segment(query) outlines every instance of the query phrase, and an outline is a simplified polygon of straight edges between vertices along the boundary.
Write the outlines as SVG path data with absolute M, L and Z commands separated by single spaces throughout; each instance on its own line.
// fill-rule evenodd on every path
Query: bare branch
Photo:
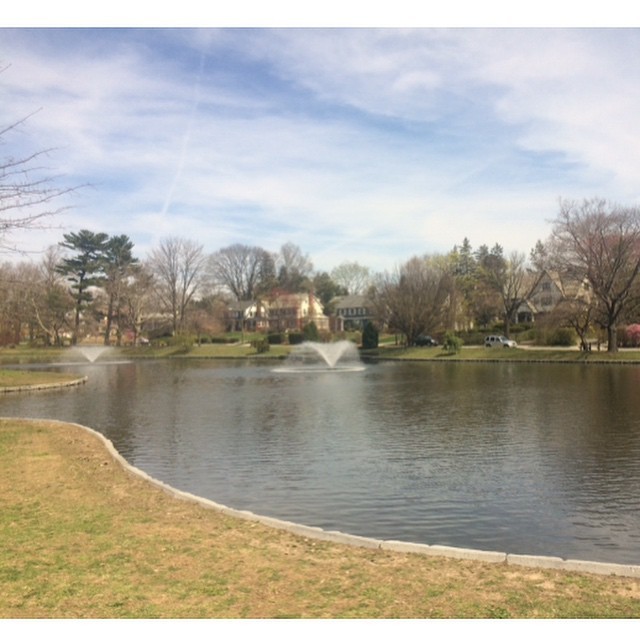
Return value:
M 41 163 L 40 159 L 50 154 L 54 149 L 45 149 L 18 157 L 9 156 L 0 159 L 0 250 L 19 251 L 19 248 L 10 245 L 7 238 L 13 231 L 28 229 L 46 229 L 51 227 L 44 222 L 68 209 L 69 205 L 57 204 L 62 198 L 77 191 L 80 187 L 61 187 L 56 185 L 61 176 L 49 175 L 50 169 Z M 40 108 L 25 117 L 0 129 L 0 145 L 5 136 L 17 129 L 40 110 Z

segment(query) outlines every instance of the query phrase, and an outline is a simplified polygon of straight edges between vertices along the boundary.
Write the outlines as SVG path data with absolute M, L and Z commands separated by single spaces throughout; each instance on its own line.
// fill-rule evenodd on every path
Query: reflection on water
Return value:
M 640 563 L 640 397 L 640 367 L 453 363 L 389 363 L 368 365 L 363 372 L 280 375 L 268 366 L 202 361 L 168 361 L 83 367 L 91 381 L 82 388 L 1 398 L 1 414 L 54 418 L 83 423 L 104 433 L 129 461 L 152 475 L 177 487 L 233 507 L 331 529 L 382 538 L 616 562 Z

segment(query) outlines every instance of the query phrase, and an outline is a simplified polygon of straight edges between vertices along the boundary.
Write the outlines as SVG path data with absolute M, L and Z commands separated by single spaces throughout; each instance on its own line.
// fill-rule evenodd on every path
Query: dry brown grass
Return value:
M 312 618 L 640 618 L 640 580 L 537 570 L 349 547 L 307 539 L 253 522 L 237 519 L 199 505 L 176 498 L 122 468 L 93 434 L 72 425 L 4 419 L 0 421 L 0 527 L 2 543 L 0 554 L 1 618 L 266 618 L 289 617 Z

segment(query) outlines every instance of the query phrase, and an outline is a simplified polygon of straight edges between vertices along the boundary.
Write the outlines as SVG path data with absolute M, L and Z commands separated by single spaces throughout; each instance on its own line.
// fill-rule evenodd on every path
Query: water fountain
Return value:
M 92 345 L 79 345 L 72 348 L 72 351 L 77 354 L 79 354 L 86 360 L 92 364 L 106 352 L 112 348 L 108 346 Z
M 357 348 L 353 342 L 345 340 L 329 343 L 323 343 L 307 341 L 295 346 L 287 359 L 285 366 L 275 369 L 276 372 L 291 373 L 297 373 L 313 371 L 334 371 L 338 372 L 355 371 L 362 371 L 366 368 L 361 363 Z

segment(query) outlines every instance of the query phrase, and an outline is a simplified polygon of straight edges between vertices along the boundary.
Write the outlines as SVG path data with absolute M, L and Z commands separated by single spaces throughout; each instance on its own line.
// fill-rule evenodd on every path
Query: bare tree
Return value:
M 104 339 L 104 344 L 108 346 L 110 342 L 113 320 L 116 319 L 116 343 L 119 347 L 122 342 L 122 299 L 125 287 L 128 281 L 133 275 L 135 270 L 138 266 L 138 259 L 133 256 L 133 243 L 126 234 L 109 238 L 106 244 L 104 254 L 104 271 L 105 275 L 104 286 L 107 297 L 106 325 Z
M 640 210 L 635 207 L 622 207 L 597 198 L 580 202 L 562 201 L 559 214 L 554 223 L 550 244 L 556 268 L 562 273 L 578 282 L 587 281 L 598 304 L 596 310 L 600 323 L 607 332 L 609 352 L 617 352 L 617 326 L 627 313 L 638 304 L 637 290 L 640 271 Z
M 292 293 L 298 292 L 307 289 L 311 287 L 310 279 L 313 273 L 313 265 L 307 254 L 303 254 L 299 246 L 289 242 L 284 244 L 281 248 L 277 259 L 278 271 L 278 285 L 283 289 Z
M 356 295 L 363 294 L 369 288 L 372 279 L 370 270 L 356 262 L 343 262 L 331 271 L 331 279 L 338 285 L 347 290 L 349 294 Z
M 260 247 L 235 244 L 217 251 L 209 258 L 208 267 L 211 278 L 218 285 L 228 289 L 237 300 L 253 300 L 260 291 L 264 283 L 274 276 L 273 256 Z
M 501 249 L 498 244 L 485 260 L 481 261 L 479 267 L 480 278 L 487 287 L 498 295 L 501 303 L 505 335 L 509 337 L 511 324 L 516 318 L 517 310 L 531 295 L 538 285 L 544 272 L 539 268 L 534 272 L 527 269 L 525 254 L 517 251 L 511 253 L 507 258 L 503 257 Z M 538 267 L 542 267 L 542 255 L 538 255 L 534 249 L 532 256 L 538 262 Z M 538 251 L 542 251 L 542 245 L 536 245 Z
M 583 297 L 567 297 L 560 301 L 551 314 L 551 320 L 561 326 L 567 326 L 573 328 L 578 336 L 580 341 L 580 349 L 586 351 L 589 349 L 589 343 L 587 337 L 592 324 L 595 308 L 593 302 L 587 298 Z
M 120 318 L 123 330 L 131 331 L 133 346 L 137 346 L 147 313 L 152 306 L 153 274 L 143 265 L 137 264 L 134 270 L 125 281 L 121 293 L 121 307 Z
M 63 342 L 64 332 L 72 327 L 68 321 L 74 310 L 74 300 L 64 279 L 59 273 L 58 268 L 63 258 L 61 246 L 52 246 L 47 249 L 38 267 L 39 271 L 38 276 L 35 280 L 35 285 L 31 290 L 31 302 L 40 334 L 43 338 L 46 345 L 62 346 Z
M 155 289 L 164 311 L 171 315 L 173 335 L 179 334 L 184 328 L 188 305 L 194 298 L 203 284 L 203 278 L 206 261 L 202 246 L 185 239 L 173 237 L 162 241 L 159 247 L 152 251 L 148 265 L 154 276 Z
M 417 337 L 426 332 L 433 332 L 441 326 L 446 309 L 446 305 L 451 283 L 452 274 L 443 266 L 446 262 L 427 256 L 422 258 L 414 257 L 392 273 L 381 274 L 372 291 L 372 298 L 378 316 L 382 324 L 387 324 L 390 328 L 400 332 L 405 336 L 407 345 L 414 345 Z
M 46 149 L 16 157 L 12 156 L 0 158 L 0 250 L 18 251 L 17 247 L 10 245 L 9 240 L 11 232 L 26 229 L 39 229 L 48 228 L 44 221 L 67 208 L 59 204 L 61 197 L 76 190 L 76 187 L 61 187 L 55 185 L 56 177 L 51 175 L 48 168 L 41 163 L 45 157 L 51 153 L 52 149 Z M 6 136 L 18 129 L 32 116 L 28 116 L 19 121 L 0 129 L 0 144 L 4 144 Z

